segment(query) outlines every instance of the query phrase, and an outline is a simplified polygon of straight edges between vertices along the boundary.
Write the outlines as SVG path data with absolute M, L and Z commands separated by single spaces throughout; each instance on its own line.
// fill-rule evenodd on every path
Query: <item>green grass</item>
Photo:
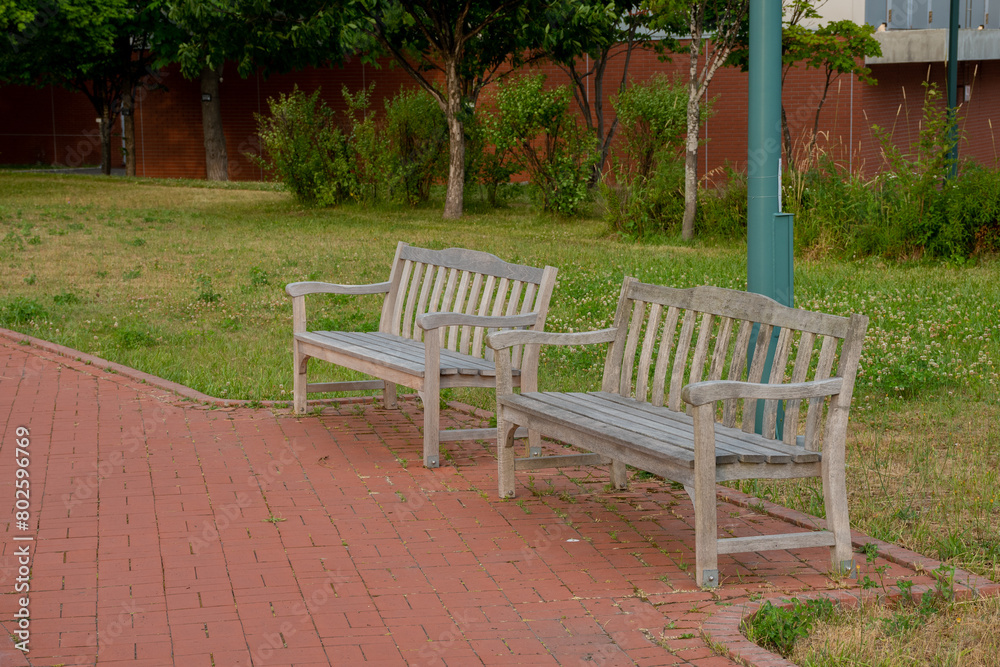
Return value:
M 272 185 L 132 180 L 6 172 L 0 180 L 0 324 L 181 383 L 213 396 L 254 400 L 291 399 L 291 305 L 282 287 L 300 279 L 364 284 L 385 280 L 397 241 L 434 248 L 457 246 L 489 251 L 509 261 L 556 266 L 560 271 L 547 329 L 576 332 L 608 325 L 624 274 L 679 288 L 705 284 L 745 288 L 746 248 L 666 240 L 659 246 L 619 242 L 596 214 L 569 219 L 543 215 L 517 199 L 510 207 L 491 211 L 473 199 L 460 223 L 441 220 L 439 202 L 412 209 L 348 206 L 335 209 L 305 209 Z M 796 264 L 796 300 L 800 307 L 841 314 L 859 311 L 872 317 L 852 414 L 848 461 L 852 524 L 861 531 L 994 578 L 1000 578 L 1000 495 L 997 478 L 1000 455 L 1000 405 L 996 399 L 1000 353 L 1000 264 L 992 258 L 967 266 L 799 258 Z M 542 356 L 541 389 L 597 389 L 603 366 L 603 348 L 548 348 Z M 317 296 L 307 301 L 310 320 L 331 328 L 373 329 L 378 325 L 378 297 Z M 816 484 L 753 482 L 738 485 L 752 494 L 821 516 L 824 509 Z M 491 391 L 456 391 L 453 398 L 493 409 Z M 318 380 L 351 379 L 352 374 L 319 363 L 314 374 Z

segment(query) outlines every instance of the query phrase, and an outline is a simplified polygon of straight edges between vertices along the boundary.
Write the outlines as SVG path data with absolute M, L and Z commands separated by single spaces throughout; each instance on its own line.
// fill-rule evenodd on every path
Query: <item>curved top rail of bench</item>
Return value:
M 679 289 L 633 281 L 629 286 L 626 295 L 631 299 L 733 318 L 842 338 L 847 336 L 851 322 L 851 318 L 795 308 L 785 306 L 770 298 L 763 295 L 712 286 L 701 286 L 684 289 Z M 867 316 L 855 315 L 862 318 L 867 324 Z
M 433 250 L 405 245 L 400 250 L 400 259 L 461 270 L 467 270 L 508 279 L 538 284 L 542 281 L 544 269 L 507 262 L 492 254 L 486 252 L 459 248 L 452 248 L 441 250 Z

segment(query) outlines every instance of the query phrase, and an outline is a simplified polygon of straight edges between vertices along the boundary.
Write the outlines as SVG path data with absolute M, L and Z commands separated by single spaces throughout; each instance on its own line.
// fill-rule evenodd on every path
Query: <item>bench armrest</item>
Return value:
M 496 351 L 502 350 L 515 345 L 526 344 L 559 345 L 563 346 L 592 344 L 612 342 L 617 334 L 617 328 L 611 328 L 587 332 L 563 333 L 532 331 L 506 331 L 491 333 L 487 338 L 487 346 Z
M 521 315 L 509 316 L 484 316 L 465 314 L 454 312 L 430 312 L 422 315 L 416 319 L 416 326 L 424 330 L 431 330 L 446 326 L 468 326 L 490 328 L 507 328 L 532 326 L 537 322 L 538 313 L 534 312 Z
M 799 383 L 771 384 L 752 383 L 739 381 L 708 381 L 693 383 L 683 387 L 681 394 L 683 400 L 694 407 L 721 400 L 734 399 L 755 399 L 776 400 L 807 399 L 835 395 L 841 392 L 843 382 L 843 378 L 831 378 L 822 380 Z
M 287 284 L 285 288 L 286 293 L 293 298 L 309 294 L 324 293 L 350 295 L 360 295 L 384 293 L 388 293 L 390 286 L 390 281 L 366 285 L 344 285 L 321 282 L 306 281 Z

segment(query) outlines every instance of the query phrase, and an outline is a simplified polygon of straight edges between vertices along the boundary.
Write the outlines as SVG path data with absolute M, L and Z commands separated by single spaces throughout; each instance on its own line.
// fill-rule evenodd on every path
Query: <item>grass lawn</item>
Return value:
M 695 245 L 634 245 L 611 238 L 599 217 L 551 218 L 522 205 L 490 211 L 473 202 L 460 223 L 442 221 L 438 206 L 419 209 L 346 207 L 334 210 L 304 209 L 273 186 L 144 181 L 5 172 L 0 181 L 0 325 L 147 371 L 217 397 L 291 401 L 291 305 L 282 288 L 289 282 L 312 279 L 348 284 L 384 281 L 398 240 L 433 248 L 460 246 L 489 251 L 509 261 L 556 266 L 560 271 L 547 328 L 554 331 L 586 330 L 609 324 L 623 275 L 678 287 L 710 284 L 743 289 L 746 275 L 745 247 Z M 796 300 L 799 307 L 840 314 L 859 311 L 872 317 L 853 412 L 848 457 L 852 524 L 864 532 L 996 579 L 1000 578 L 1000 407 L 997 397 L 1000 338 L 1000 263 L 989 259 L 970 267 L 799 259 L 796 266 Z M 603 349 L 567 349 L 542 356 L 542 389 L 597 388 L 603 363 Z M 380 302 L 376 297 L 326 297 L 309 300 L 309 320 L 325 328 L 376 328 Z M 815 484 L 754 482 L 742 485 L 743 490 L 819 516 L 824 512 Z M 468 390 L 449 396 L 492 409 L 492 393 Z M 325 364 L 315 378 L 347 379 Z M 976 613 L 963 610 L 963 627 L 975 626 Z M 996 622 L 995 608 L 979 615 Z

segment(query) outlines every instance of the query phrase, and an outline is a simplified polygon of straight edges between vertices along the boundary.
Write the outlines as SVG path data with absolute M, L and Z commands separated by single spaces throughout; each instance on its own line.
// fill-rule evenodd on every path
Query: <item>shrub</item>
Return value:
M 606 205 L 606 218 L 613 229 L 635 237 L 641 237 L 652 231 L 664 231 L 680 220 L 683 213 L 683 165 L 679 159 L 686 125 L 686 106 L 687 94 L 684 84 L 659 75 L 643 83 L 633 85 L 611 101 L 616 112 L 620 129 L 618 139 L 619 153 L 612 160 L 611 179 L 605 179 L 600 186 Z
M 796 214 L 796 244 L 810 250 L 824 252 L 830 251 L 850 257 L 875 255 L 898 259 L 924 256 L 961 261 L 976 253 L 995 252 L 1000 246 L 1000 172 L 971 164 L 963 165 L 956 179 L 946 180 L 951 165 L 948 152 L 951 124 L 940 102 L 940 93 L 930 84 L 924 100 L 920 137 L 911 151 L 905 152 L 892 143 L 889 133 L 877 127 L 873 128 L 881 143 L 886 162 L 886 170 L 870 181 L 846 172 L 828 159 L 804 172 L 793 171 L 785 174 L 785 200 L 790 211 Z
M 319 97 L 320 91 L 307 95 L 296 88 L 289 94 L 268 100 L 270 117 L 256 116 L 263 154 L 267 157 L 256 159 L 259 164 L 273 174 L 300 200 L 309 204 L 332 205 L 347 200 L 357 187 L 352 171 L 347 137 L 335 126 L 333 113 Z
M 568 85 L 544 91 L 544 74 L 511 79 L 498 87 L 495 99 L 495 110 L 484 118 L 485 133 L 498 155 L 508 151 L 515 157 L 517 166 L 528 173 L 534 192 L 540 200 L 544 209 L 567 215 L 573 214 L 587 197 L 589 176 L 596 158 L 594 137 L 581 127 L 569 109 L 572 93 Z
M 696 226 L 700 235 L 723 241 L 745 241 L 747 233 L 747 222 L 748 212 L 747 208 L 748 194 L 747 177 L 745 172 L 737 171 L 727 164 L 724 169 L 725 181 L 715 188 L 699 190 L 699 201 Z
M 424 90 L 402 91 L 394 98 L 385 102 L 384 136 L 388 143 L 387 167 L 390 174 L 389 187 L 391 198 L 411 204 L 425 201 L 429 198 L 431 185 L 447 177 L 449 140 L 446 118 L 438 103 Z
M 354 189 L 352 195 L 357 201 L 373 202 L 379 199 L 380 185 L 386 184 L 385 164 L 388 147 L 388 140 L 377 125 L 374 114 L 370 109 L 374 83 L 352 95 L 345 85 L 342 89 L 342 94 L 349 109 L 345 119 L 345 134 L 348 138 L 348 151 Z

